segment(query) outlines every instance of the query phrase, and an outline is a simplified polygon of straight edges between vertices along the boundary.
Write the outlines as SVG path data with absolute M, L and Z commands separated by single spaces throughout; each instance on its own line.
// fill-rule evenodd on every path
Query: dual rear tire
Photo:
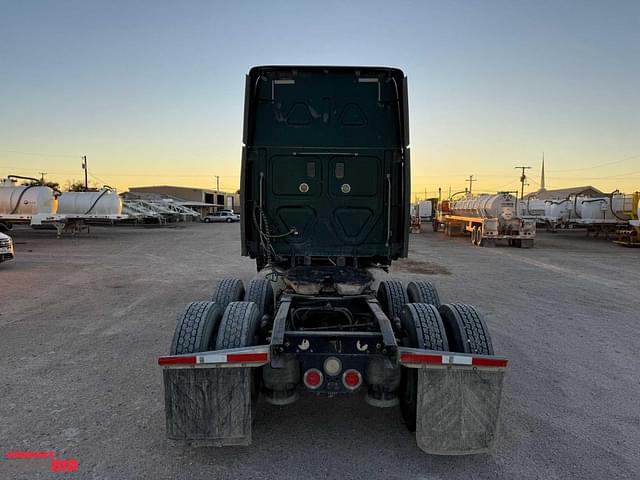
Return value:
M 241 279 L 223 279 L 219 283 L 212 301 L 191 302 L 179 316 L 173 338 L 170 351 L 171 355 L 189 354 L 199 352 L 247 347 L 257 345 L 261 343 L 260 325 L 264 315 L 273 315 L 274 297 L 270 282 L 265 279 L 255 279 L 250 282 L 246 292 Z M 251 386 L 252 412 L 254 417 L 260 382 L 260 369 L 253 369 Z
M 394 280 L 385 280 L 380 283 L 377 294 L 377 298 L 383 311 L 392 322 L 398 319 L 404 306 L 409 303 L 424 303 L 434 305 L 439 308 L 440 302 L 438 293 L 435 287 L 431 282 L 425 281 L 413 281 L 408 284 L 406 290 L 400 281 Z
M 416 303 L 406 305 L 402 310 L 401 321 L 404 334 L 403 345 L 408 347 L 436 351 L 448 351 L 471 354 L 490 355 L 494 353 L 489 333 L 482 315 L 475 306 L 463 304 L 445 304 L 437 308 L 433 305 Z M 415 431 L 418 396 L 418 379 L 419 369 L 402 367 L 401 377 L 400 398 L 401 412 L 407 428 L 411 431 Z

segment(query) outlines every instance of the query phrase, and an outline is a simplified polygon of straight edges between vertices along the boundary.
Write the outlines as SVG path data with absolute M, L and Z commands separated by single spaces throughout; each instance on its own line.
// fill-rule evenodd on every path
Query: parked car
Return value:
M 7 235 L 0 233 L 0 263 L 4 261 L 14 259 L 14 251 L 12 239 Z
M 205 223 L 220 222 L 228 222 L 226 223 L 236 222 L 240 221 L 240 216 L 231 212 L 227 211 L 220 211 L 213 214 L 205 216 L 203 220 Z

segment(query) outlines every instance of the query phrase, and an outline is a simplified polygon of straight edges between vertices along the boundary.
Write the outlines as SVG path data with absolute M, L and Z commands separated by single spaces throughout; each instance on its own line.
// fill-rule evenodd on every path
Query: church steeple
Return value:
M 545 179 L 544 160 L 544 153 L 543 151 L 542 160 L 542 164 L 541 177 L 540 186 L 541 190 L 544 190 L 545 188 Z

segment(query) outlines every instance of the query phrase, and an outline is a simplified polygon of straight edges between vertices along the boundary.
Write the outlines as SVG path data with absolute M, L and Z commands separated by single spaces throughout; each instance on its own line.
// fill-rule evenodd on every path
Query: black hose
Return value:
M 36 179 L 38 178 L 24 176 L 14 175 L 9 175 L 8 174 L 7 179 L 12 178 L 18 179 L 29 180 L 36 183 L 36 185 L 30 185 L 30 187 L 37 186 L 46 186 L 61 195 L 62 193 L 58 188 L 49 186 L 44 183 L 41 179 Z
M 26 191 L 30 189 L 41 185 L 28 185 L 22 190 L 18 198 L 15 206 L 10 213 L 11 214 L 15 214 L 17 211 L 20 205 L 20 203 Z
M 627 221 L 630 219 L 626 218 L 618 216 L 614 210 L 613 205 L 613 197 L 615 193 L 620 193 L 619 190 L 614 190 L 609 196 L 609 205 L 611 212 L 614 216 L 615 217 L 620 220 Z M 624 196 L 623 198 L 623 205 L 624 203 Z
M 560 201 L 548 200 L 545 201 L 546 204 L 547 202 L 553 205 L 560 205 L 566 202 L 570 202 L 571 201 L 568 197 Z
M 12 178 L 25 180 L 29 180 L 39 185 L 44 185 L 41 179 L 30 177 L 15 175 L 8 175 L 7 178 L 8 179 Z
M 85 213 L 84 215 L 88 215 L 93 209 L 99 201 L 106 193 L 110 191 L 109 189 L 105 188 L 104 188 L 100 195 L 96 198 L 90 207 Z
M 36 178 L 16 175 L 8 175 L 7 178 L 8 179 L 14 178 L 17 179 L 29 180 L 36 183 L 35 184 L 27 185 L 21 192 L 17 200 L 15 207 L 11 210 L 10 214 L 15 214 L 20 206 L 20 203 L 26 191 L 34 187 L 42 185 L 42 181 Z

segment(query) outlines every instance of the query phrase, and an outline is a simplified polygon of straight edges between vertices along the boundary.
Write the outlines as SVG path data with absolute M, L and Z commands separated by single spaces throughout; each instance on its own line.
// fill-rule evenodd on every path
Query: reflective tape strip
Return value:
M 496 358 L 478 357 L 458 355 L 442 355 L 414 353 L 401 353 L 400 362 L 406 364 L 422 364 L 474 366 L 497 367 L 507 367 L 508 360 L 500 358 Z
M 505 359 L 501 359 L 495 358 L 497 359 L 487 358 L 473 358 L 473 365 L 476 366 L 502 367 L 507 367 L 509 361 Z
M 227 354 L 227 363 L 245 363 L 262 362 L 266 362 L 270 359 L 267 352 L 260 352 L 256 353 L 249 353 Z
M 265 363 L 269 361 L 269 354 L 266 352 L 249 352 L 227 353 L 209 353 L 198 355 L 182 356 L 168 356 L 158 358 L 158 365 L 179 365 L 183 364 L 190 365 L 196 364 L 200 365 L 205 364 L 217 364 L 240 363 Z
M 223 363 L 227 363 L 227 354 L 217 354 L 213 354 L 199 355 L 197 357 L 197 363 L 200 364 Z
M 188 364 L 196 364 L 197 360 L 195 356 L 168 356 L 166 357 L 161 357 L 157 360 L 159 365 L 167 365 Z
M 468 365 L 472 365 L 473 358 L 469 357 L 453 355 L 442 355 L 442 364 Z
M 442 364 L 442 355 L 418 354 L 402 353 L 400 359 L 401 362 L 406 363 L 421 363 Z

